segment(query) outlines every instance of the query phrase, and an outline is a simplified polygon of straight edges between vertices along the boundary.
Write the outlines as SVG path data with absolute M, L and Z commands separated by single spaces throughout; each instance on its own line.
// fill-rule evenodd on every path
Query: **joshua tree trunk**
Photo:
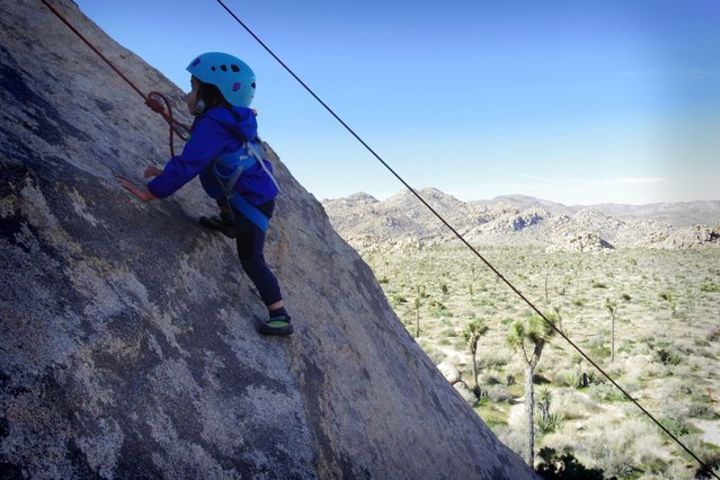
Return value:
M 416 309 L 416 338 L 419 338 L 420 336 L 420 320 L 419 309 Z
M 615 318 L 617 310 L 617 304 L 608 298 L 605 305 L 611 317 L 611 363 L 614 362 L 615 352 Z
M 550 339 L 554 332 L 550 324 L 539 316 L 533 316 L 525 322 L 517 321 L 511 325 L 511 329 L 507 342 L 521 354 L 525 365 L 525 405 L 527 425 L 525 460 L 529 467 L 534 469 L 534 394 L 533 375 L 540 358 L 546 342 Z M 533 349 L 532 353 L 527 352 L 528 343 L 532 344 Z
M 525 364 L 525 404 L 527 428 L 527 442 L 525 454 L 525 461 L 532 469 L 534 466 L 534 388 L 533 383 L 534 365 L 530 364 Z
M 478 377 L 477 364 L 476 353 L 477 355 L 477 342 L 472 351 L 472 364 L 473 386 L 473 391 L 477 394 L 479 391 Z
M 611 363 L 614 363 L 615 349 L 615 316 L 613 313 L 611 316 Z

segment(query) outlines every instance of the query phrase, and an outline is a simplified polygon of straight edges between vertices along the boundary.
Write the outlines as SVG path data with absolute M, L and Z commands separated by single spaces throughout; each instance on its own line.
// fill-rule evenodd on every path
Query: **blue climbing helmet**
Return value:
M 200 55 L 191 62 L 187 69 L 195 77 L 202 82 L 214 85 L 218 88 L 229 104 L 239 107 L 249 107 L 255 93 L 255 76 L 250 67 L 237 57 L 225 53 L 215 52 L 208 52 Z

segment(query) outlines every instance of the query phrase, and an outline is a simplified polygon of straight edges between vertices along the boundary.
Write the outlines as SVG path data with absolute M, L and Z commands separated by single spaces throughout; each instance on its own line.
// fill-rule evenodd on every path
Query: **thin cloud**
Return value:
M 623 177 L 603 179 L 574 178 L 570 177 L 547 178 L 529 175 L 519 174 L 518 177 L 531 180 L 548 185 L 574 185 L 591 186 L 595 185 L 599 186 L 620 185 L 644 185 L 661 183 L 666 181 L 667 179 L 663 177 Z
M 619 72 L 619 75 L 623 77 L 635 78 L 650 77 L 667 77 L 678 78 L 705 79 L 715 77 L 717 73 L 710 70 L 698 68 L 695 69 L 689 68 L 683 69 L 646 69 L 630 70 Z

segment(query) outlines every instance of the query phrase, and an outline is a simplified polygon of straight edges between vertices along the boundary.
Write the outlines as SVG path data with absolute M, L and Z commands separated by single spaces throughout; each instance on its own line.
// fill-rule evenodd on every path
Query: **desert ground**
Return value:
M 546 249 L 529 246 L 512 247 L 481 247 L 481 254 L 540 309 L 554 318 L 557 326 L 664 425 L 708 464 L 720 465 L 720 249 L 618 249 L 592 253 L 570 252 L 548 253 Z M 372 269 L 402 322 L 436 364 L 449 364 L 459 371 L 463 383 L 455 383 L 475 410 L 505 443 L 521 454 L 525 445 L 525 432 L 523 363 L 519 353 L 507 343 L 510 323 L 531 316 L 531 309 L 468 249 L 447 244 L 421 247 L 374 247 L 360 252 Z M 624 479 L 693 479 L 698 465 L 557 334 L 545 348 L 535 371 L 535 398 L 545 401 L 550 413 L 542 419 L 536 414 L 536 452 L 545 446 L 572 453 L 584 466 L 603 469 L 606 476 Z M 488 328 L 477 344 L 478 390 L 472 394 L 472 356 L 463 333 L 471 321 L 483 320 Z M 614 360 L 612 349 L 610 304 L 615 314 Z

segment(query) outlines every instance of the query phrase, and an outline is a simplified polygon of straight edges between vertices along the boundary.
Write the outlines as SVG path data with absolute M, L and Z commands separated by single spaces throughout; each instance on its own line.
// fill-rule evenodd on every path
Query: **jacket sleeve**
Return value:
M 185 146 L 181 155 L 173 157 L 165 166 L 162 174 L 158 176 L 148 183 L 148 188 L 152 194 L 159 198 L 163 198 L 171 195 L 196 176 L 215 158 L 221 154 L 224 147 L 223 137 L 226 133 L 223 126 L 210 118 L 205 117 L 198 120 L 191 133 L 191 137 Z

